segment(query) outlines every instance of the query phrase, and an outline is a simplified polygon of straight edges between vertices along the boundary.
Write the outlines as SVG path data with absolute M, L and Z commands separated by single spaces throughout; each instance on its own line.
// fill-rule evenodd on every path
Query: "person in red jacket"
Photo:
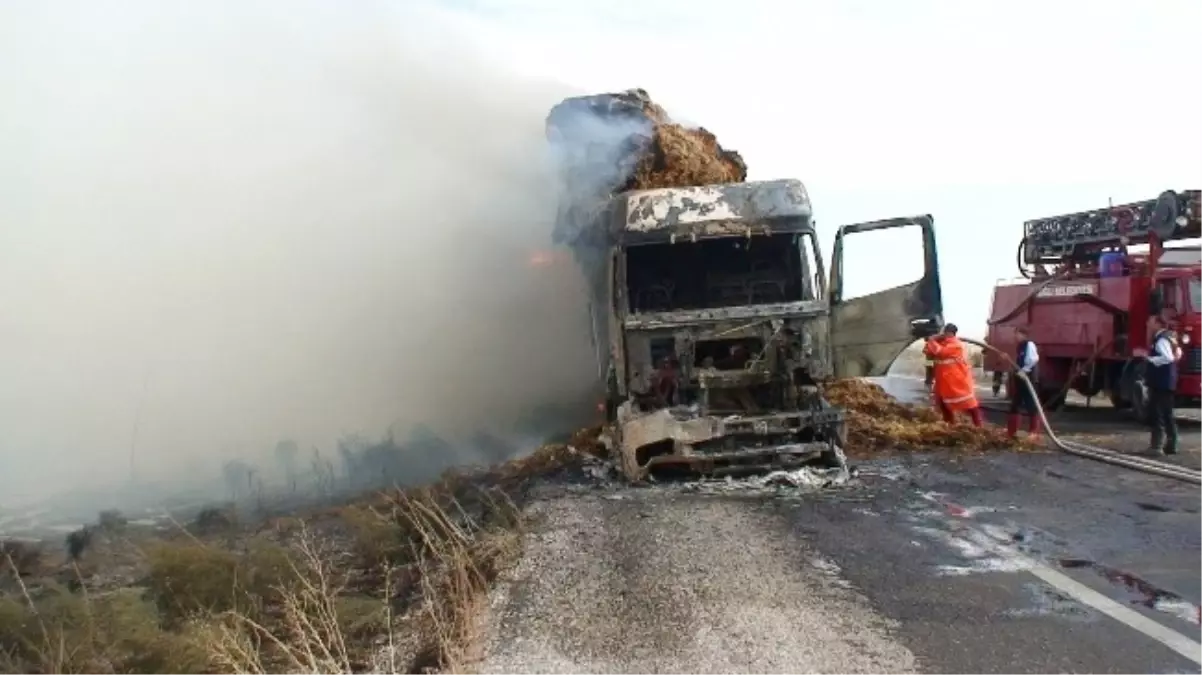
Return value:
M 974 426 L 983 427 L 983 416 L 975 394 L 975 384 L 971 366 L 965 346 L 957 337 L 958 329 L 956 325 L 948 323 L 942 333 L 929 339 L 924 348 L 924 354 L 934 361 L 934 392 L 937 405 L 942 413 L 945 421 L 949 424 L 954 424 L 956 412 L 962 411 L 968 413 Z

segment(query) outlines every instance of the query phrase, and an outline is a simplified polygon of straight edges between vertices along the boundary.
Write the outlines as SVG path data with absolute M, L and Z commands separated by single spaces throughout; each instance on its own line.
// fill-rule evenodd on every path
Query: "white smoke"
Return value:
M 375 434 L 423 423 L 450 436 L 506 425 L 540 404 L 570 402 L 585 393 L 595 375 L 579 274 L 570 264 L 532 269 L 530 252 L 549 246 L 556 205 L 542 122 L 549 107 L 571 91 L 517 76 L 447 17 L 398 3 L 309 1 L 181 3 L 163 1 L 47 3 L 31 0 L 0 4 L 0 148 L 0 489 L 34 492 L 127 476 L 131 453 L 138 471 L 158 475 L 216 471 L 220 460 L 266 452 L 282 437 L 328 449 L 343 432 Z

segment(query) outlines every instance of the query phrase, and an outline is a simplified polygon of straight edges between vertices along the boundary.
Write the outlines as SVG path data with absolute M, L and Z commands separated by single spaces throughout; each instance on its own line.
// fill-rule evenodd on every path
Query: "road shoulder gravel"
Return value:
M 686 495 L 658 489 L 625 489 L 602 493 L 568 494 L 538 502 L 531 509 L 532 527 L 521 562 L 494 592 L 486 659 L 480 669 L 486 672 L 916 672 L 917 666 L 911 652 L 890 636 L 891 624 L 872 611 L 866 600 L 841 580 L 837 567 L 783 532 L 752 500 L 716 495 Z

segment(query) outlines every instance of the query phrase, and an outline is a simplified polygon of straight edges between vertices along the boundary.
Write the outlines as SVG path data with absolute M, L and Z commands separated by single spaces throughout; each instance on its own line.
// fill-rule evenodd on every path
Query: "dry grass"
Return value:
M 220 508 L 171 534 L 136 534 L 138 529 L 107 516 L 101 543 L 88 548 L 77 563 L 62 555 L 49 563 L 41 548 L 5 543 L 0 562 L 0 670 L 7 672 L 462 672 L 477 659 L 477 623 L 490 585 L 519 552 L 522 528 L 518 503 L 531 480 L 579 464 L 585 452 L 602 452 L 593 432 L 580 432 L 569 445 L 548 445 L 523 458 L 487 470 L 448 473 L 432 486 L 372 493 L 346 506 L 278 519 L 253 530 Z M 138 568 L 128 582 L 105 579 L 104 567 L 118 563 Z

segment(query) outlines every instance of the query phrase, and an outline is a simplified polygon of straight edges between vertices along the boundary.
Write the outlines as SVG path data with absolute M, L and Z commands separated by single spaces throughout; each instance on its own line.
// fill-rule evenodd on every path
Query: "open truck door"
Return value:
M 916 340 L 936 334 L 943 326 L 942 302 L 935 237 L 932 216 L 900 218 L 842 226 L 838 229 L 833 249 L 829 290 L 831 343 L 834 376 L 839 377 L 883 376 L 905 348 Z M 843 259 L 844 237 L 902 227 L 917 227 L 921 229 L 924 254 L 923 277 L 908 284 L 849 300 L 843 299 L 845 265 Z

